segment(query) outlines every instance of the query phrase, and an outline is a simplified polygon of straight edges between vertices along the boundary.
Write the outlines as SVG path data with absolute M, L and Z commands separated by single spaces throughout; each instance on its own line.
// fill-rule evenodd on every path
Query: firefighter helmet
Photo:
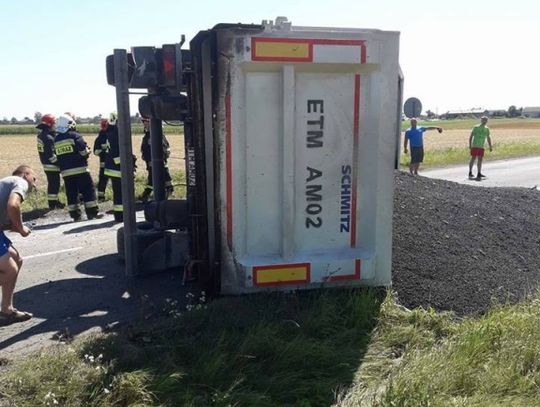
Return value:
M 74 119 L 70 116 L 65 114 L 59 116 L 56 123 L 57 125 L 57 131 L 60 133 L 64 133 L 68 131 L 68 130 L 75 129 L 76 125 L 76 123 Z
M 108 120 L 110 125 L 116 125 L 117 123 L 117 114 L 115 112 L 111 112 L 109 116 L 109 120 Z
M 56 121 L 56 119 L 54 115 L 50 114 L 44 114 L 41 119 L 41 123 L 46 125 L 49 127 L 53 127 Z
M 106 118 L 101 118 L 100 123 L 100 127 L 102 131 L 105 131 L 107 128 L 109 124 L 109 120 Z

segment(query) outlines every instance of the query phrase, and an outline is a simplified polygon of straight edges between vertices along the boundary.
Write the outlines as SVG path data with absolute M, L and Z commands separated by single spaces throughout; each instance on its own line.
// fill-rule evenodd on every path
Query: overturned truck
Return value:
M 124 224 L 119 240 L 119 250 L 125 259 L 127 275 L 133 275 L 173 267 L 195 274 L 203 287 L 215 293 L 236 294 L 270 290 L 285 290 L 340 286 L 391 285 L 391 267 L 393 175 L 400 128 L 402 80 L 398 63 L 399 33 L 362 29 L 295 27 L 283 17 L 260 25 L 220 24 L 195 36 L 185 50 L 182 43 L 152 47 L 133 47 L 130 53 L 117 49 L 107 60 L 108 82 L 116 87 L 123 167 Z M 140 114 L 151 118 L 151 137 L 155 199 L 145 206 L 146 224 L 136 224 L 135 219 L 129 116 L 129 89 L 147 89 L 139 101 Z M 161 151 L 162 121 L 183 121 L 185 142 L 186 200 L 165 200 Z

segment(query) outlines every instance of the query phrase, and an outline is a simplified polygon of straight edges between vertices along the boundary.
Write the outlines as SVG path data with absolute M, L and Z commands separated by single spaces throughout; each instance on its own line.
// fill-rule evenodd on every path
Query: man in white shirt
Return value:
M 18 275 L 22 265 L 22 259 L 17 250 L 13 247 L 12 242 L 4 235 L 4 230 L 14 231 L 24 237 L 28 236 L 32 231 L 22 224 L 21 206 L 28 193 L 36 186 L 36 178 L 34 172 L 29 166 L 21 165 L 13 172 L 12 176 L 0 179 L 0 284 L 2 291 L 2 296 L 0 314 L 0 326 L 4 326 L 30 319 L 34 315 L 30 313 L 17 310 L 13 305 L 13 296 Z

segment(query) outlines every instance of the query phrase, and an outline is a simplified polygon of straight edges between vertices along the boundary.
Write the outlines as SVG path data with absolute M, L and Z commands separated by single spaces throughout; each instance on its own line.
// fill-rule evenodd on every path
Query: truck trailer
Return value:
M 211 29 L 199 32 L 184 49 L 184 41 L 159 47 L 133 47 L 130 52 L 116 49 L 107 59 L 107 81 L 116 87 L 120 137 L 125 151 L 122 163 L 125 223 L 119 237 L 119 251 L 124 257 L 128 276 L 176 266 L 188 276 L 196 275 L 203 288 L 213 293 L 232 294 L 345 286 L 391 286 L 393 176 L 399 144 L 403 79 L 399 66 L 399 33 L 381 30 L 293 26 L 285 17 L 259 24 L 219 24 Z M 129 116 L 129 94 L 134 89 L 145 89 L 139 101 L 139 113 L 151 119 L 152 158 L 155 199 L 145 206 L 145 224 L 135 223 Z M 163 121 L 178 121 L 184 124 L 186 199 L 165 199 L 160 151 Z

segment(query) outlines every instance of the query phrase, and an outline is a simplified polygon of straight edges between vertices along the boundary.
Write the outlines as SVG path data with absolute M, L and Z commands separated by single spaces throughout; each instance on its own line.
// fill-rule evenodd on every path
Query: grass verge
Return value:
M 368 378 L 364 381 L 357 380 L 357 385 L 339 405 L 343 407 L 356 406 L 425 406 L 436 407 L 459 406 L 540 406 L 540 343 L 537 339 L 540 334 L 540 304 L 538 295 L 534 298 L 517 305 L 496 306 L 486 315 L 478 319 L 453 320 L 449 314 L 438 315 L 432 312 L 417 311 L 407 312 L 383 309 L 383 317 L 373 341 L 374 349 L 369 349 L 367 355 L 372 357 L 369 363 L 362 365 L 357 377 Z
M 430 151 L 426 149 L 423 165 L 424 168 L 433 167 L 442 167 L 452 165 L 467 165 L 470 159 L 470 150 L 467 148 L 460 148 L 452 147 L 447 149 L 435 150 Z M 485 162 L 503 159 L 518 158 L 529 156 L 540 155 L 540 143 L 494 143 L 493 148 L 493 152 L 486 151 Z M 400 164 L 405 167 L 409 165 L 410 155 L 406 155 L 402 154 Z
M 169 317 L 154 325 L 131 329 L 127 332 L 96 337 L 73 346 L 43 352 L 11 367 L 0 383 L 0 391 L 17 407 L 44 405 L 48 402 L 68 406 L 198 406 L 329 406 L 339 392 L 351 384 L 375 326 L 383 296 L 379 290 L 329 291 L 249 296 L 220 299 L 206 305 L 203 300 L 182 310 L 175 309 L 167 310 Z
M 451 314 L 419 309 L 407 310 L 395 303 L 391 295 L 382 300 L 380 292 L 372 290 L 329 291 L 267 295 L 219 299 L 209 304 L 189 305 L 188 310 L 166 309 L 169 316 L 151 326 L 139 327 L 126 332 L 97 336 L 74 345 L 65 345 L 24 360 L 10 367 L 0 383 L 0 394 L 19 407 L 45 405 L 102 406 L 338 406 L 420 407 L 475 406 L 540 406 L 540 301 L 538 296 L 516 305 L 497 305 L 485 316 L 458 320 Z

